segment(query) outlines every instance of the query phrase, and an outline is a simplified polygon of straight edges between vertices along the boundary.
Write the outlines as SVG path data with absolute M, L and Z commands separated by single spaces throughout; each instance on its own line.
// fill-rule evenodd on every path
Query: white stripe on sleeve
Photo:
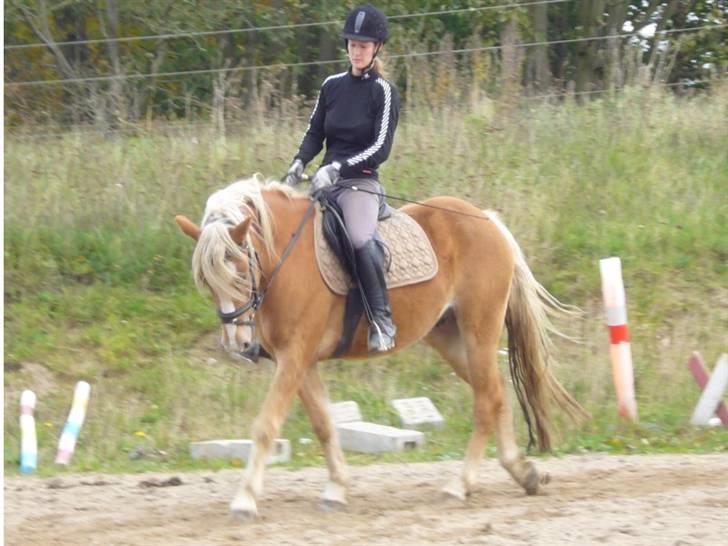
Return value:
M 367 159 L 377 152 L 381 148 L 385 141 L 387 134 L 390 120 L 391 102 L 391 88 L 389 82 L 379 77 L 376 81 L 383 88 L 384 94 L 384 110 L 381 127 L 377 139 L 374 144 L 362 152 L 350 158 L 346 162 L 348 166 L 353 166 Z

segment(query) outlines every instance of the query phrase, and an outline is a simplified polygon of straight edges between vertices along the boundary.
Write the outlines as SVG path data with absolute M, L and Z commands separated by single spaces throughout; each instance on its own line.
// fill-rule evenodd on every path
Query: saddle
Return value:
M 333 200 L 328 200 L 325 195 L 319 195 L 314 222 L 314 238 L 316 259 L 324 282 L 332 292 L 346 297 L 346 303 L 343 333 L 333 357 L 339 356 L 348 350 L 365 306 L 362 300 L 364 293 L 360 288 L 356 275 L 354 248 L 348 236 L 341 211 Z M 387 258 L 385 274 L 388 289 L 400 287 L 430 280 L 438 273 L 438 261 L 427 236 L 422 228 L 412 217 L 383 203 L 380 208 L 378 229 L 379 243 L 383 245 Z

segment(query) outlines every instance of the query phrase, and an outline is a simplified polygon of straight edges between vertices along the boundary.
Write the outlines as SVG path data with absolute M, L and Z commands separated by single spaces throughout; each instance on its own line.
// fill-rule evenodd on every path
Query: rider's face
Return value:
M 354 40 L 349 40 L 347 49 L 348 53 L 348 56 L 352 66 L 352 71 L 355 75 L 359 75 L 372 63 L 376 48 L 376 44 L 373 42 Z

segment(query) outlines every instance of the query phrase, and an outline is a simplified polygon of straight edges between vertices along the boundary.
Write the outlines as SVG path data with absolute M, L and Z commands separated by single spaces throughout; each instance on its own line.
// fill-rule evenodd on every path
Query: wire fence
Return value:
M 326 60 L 285 63 L 209 69 L 200 69 L 154 73 L 132 74 L 121 74 L 76 78 L 48 80 L 34 80 L 15 82 L 5 82 L 5 88 L 16 88 L 34 86 L 76 84 L 96 82 L 105 82 L 117 80 L 126 80 L 178 78 L 184 76 L 224 74 L 256 70 L 287 69 L 298 67 L 318 66 L 345 63 L 344 59 L 332 59 Z M 639 31 L 625 34 L 592 36 L 579 38 L 499 45 L 396 54 L 389 55 L 389 59 L 401 59 L 434 56 L 448 54 L 459 54 L 494 51 L 500 51 L 507 47 L 517 49 L 579 43 L 603 41 L 616 38 L 626 39 L 643 37 Z M 716 30 L 728 27 L 728 24 L 716 24 L 694 27 L 686 27 L 661 31 L 660 36 L 667 36 L 677 33 L 683 33 Z
M 267 115 L 298 116 L 306 109 L 303 101 L 317 91 L 316 77 L 323 72 L 315 67 L 349 66 L 344 56 L 339 59 L 265 63 L 209 68 L 193 68 L 160 72 L 124 72 L 64 78 L 11 81 L 6 67 L 5 96 L 6 123 L 12 128 L 8 135 L 20 138 L 52 138 L 68 134 L 68 126 L 109 135 L 143 131 L 142 127 L 159 127 L 158 120 L 185 119 L 178 127 L 201 126 L 233 127 L 247 118 L 251 107 Z M 425 51 L 390 51 L 387 59 L 393 61 L 394 80 L 403 88 L 404 111 L 417 104 L 433 106 L 433 101 L 473 102 L 473 96 L 485 93 L 488 101 L 502 94 L 504 102 L 561 100 L 565 97 L 597 96 L 642 82 L 665 88 L 707 86 L 723 75 L 721 69 L 712 74 L 712 80 L 703 79 L 707 72 L 691 71 L 692 79 L 666 83 L 665 73 L 656 73 L 647 78 L 636 72 L 645 68 L 646 57 L 640 57 L 648 46 L 660 56 L 672 39 L 697 32 L 711 33 L 728 27 L 718 19 L 717 23 L 666 29 L 649 36 L 642 30 L 627 32 L 615 29 L 605 34 L 604 29 L 594 35 L 568 38 L 482 45 L 481 34 L 473 34 L 466 47 L 456 47 L 446 40 Z M 610 41 L 609 49 L 620 48 L 619 75 L 592 82 L 598 88 L 570 90 L 569 76 L 553 75 L 552 85 L 532 87 L 525 79 L 520 90 L 510 97 L 503 95 L 507 72 L 523 73 L 526 55 L 511 53 L 536 48 L 595 44 Z M 206 36 L 292 29 L 341 24 L 341 20 L 333 20 L 219 30 L 205 30 L 58 42 L 54 46 L 183 39 Z M 573 4 L 574 0 L 535 0 L 503 4 L 390 15 L 391 20 L 437 17 L 494 11 L 505 12 L 549 4 Z M 49 46 L 46 42 L 5 45 L 6 59 L 16 51 Z M 571 47 L 551 50 L 567 52 L 573 62 L 580 49 Z M 93 64 L 83 70 L 95 71 L 105 63 Z M 47 129 L 34 134 L 26 129 L 40 126 Z M 178 130 L 168 121 L 163 121 L 167 130 Z M 548 93 L 532 95 L 538 87 Z M 133 54 L 126 50 L 121 56 Z M 60 131 L 52 130 L 56 123 Z
M 55 42 L 56 46 L 101 44 L 110 43 L 125 43 L 138 41 L 175 39 L 199 37 L 218 35 L 230 35 L 266 31 L 289 30 L 325 26 L 339 26 L 345 21 L 341 20 L 331 20 L 314 22 L 228 29 L 157 34 L 151 35 L 118 37 Z M 539 5 L 560 4 L 572 2 L 576 0 L 538 0 L 529 2 L 482 6 L 424 12 L 390 15 L 387 19 L 394 20 L 411 19 L 415 18 L 459 14 L 467 13 L 471 14 L 487 11 L 510 11 Z M 3 46 L 6 51 L 46 47 L 47 43 L 38 42 L 26 44 L 10 44 Z

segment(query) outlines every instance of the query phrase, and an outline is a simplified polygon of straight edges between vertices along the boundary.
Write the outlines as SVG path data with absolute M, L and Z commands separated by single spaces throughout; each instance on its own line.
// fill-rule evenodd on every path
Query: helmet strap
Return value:
M 375 61 L 380 50 L 382 46 L 382 42 L 378 42 L 372 58 L 372 60 L 365 70 L 362 72 L 367 72 L 369 71 L 374 67 Z

